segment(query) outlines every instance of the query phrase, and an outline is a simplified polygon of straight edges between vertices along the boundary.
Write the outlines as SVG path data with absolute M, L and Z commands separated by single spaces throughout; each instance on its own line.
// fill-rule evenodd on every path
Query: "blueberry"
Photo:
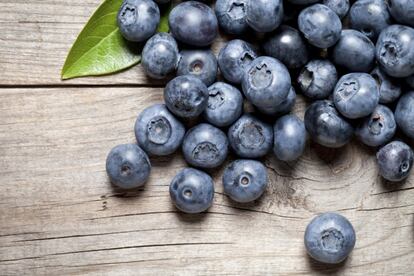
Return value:
M 220 51 L 218 58 L 218 62 L 221 72 L 225 79 L 232 83 L 239 84 L 241 83 L 242 78 L 244 71 L 258 55 L 250 44 L 242 40 L 236 39 L 228 42 Z
M 179 56 L 178 48 L 177 44 L 175 40 L 170 34 L 166 33 L 158 33 L 148 40 L 142 52 L 142 65 L 147 75 L 153 78 L 157 79 L 161 79 L 166 77 L 170 74 L 175 71 L 178 62 Z
M 338 16 L 338 17 L 342 19 L 348 13 L 350 6 L 349 0 L 323 0 L 323 4 L 333 10 Z
M 212 204 L 214 196 L 214 184 L 212 178 L 207 174 L 201 171 L 191 168 L 185 168 L 178 173 L 171 182 L 169 189 L 171 199 L 178 209 L 183 212 L 192 214 L 199 213 L 207 210 Z
M 374 41 L 375 41 L 383 29 L 387 28 L 391 23 L 391 17 L 388 11 L 387 6 L 384 0 L 358 0 L 351 7 L 349 16 L 350 24 L 352 28 L 361 32 L 369 38 Z
M 378 67 L 376 67 L 371 73 L 371 75 L 376 81 L 379 88 L 380 98 L 379 102 L 383 104 L 386 104 L 391 103 L 397 100 L 400 96 L 402 92 L 400 85 L 397 80 L 394 79 L 390 77 L 386 74 Z
M 147 155 L 140 147 L 134 144 L 123 144 L 115 147 L 111 150 L 107 157 L 106 164 L 106 170 L 110 180 L 113 184 L 121 188 L 126 189 L 137 188 L 143 186 L 149 177 L 151 169 L 151 165 Z
M 405 25 L 409 25 L 413 27 L 414 27 L 414 2 L 411 0 L 390 0 L 386 1 L 388 5 L 388 8 L 393 18 L 398 22 Z
M 201 168 L 214 168 L 220 166 L 226 158 L 228 153 L 228 141 L 224 132 L 217 128 L 209 124 L 203 123 L 194 127 L 188 131 L 184 138 L 182 148 L 185 159 L 190 165 Z
M 414 89 L 414 74 L 406 78 L 406 81 L 409 86 Z
M 400 141 L 393 141 L 380 149 L 377 154 L 377 161 L 379 168 L 379 172 L 382 177 L 389 181 L 395 182 L 399 182 L 408 177 L 413 165 L 414 154 L 411 148 L 406 144 Z
M 414 29 L 406 26 L 398 25 L 391 25 L 382 31 L 378 39 L 376 46 L 376 57 L 381 68 L 389 75 L 393 77 L 407 77 L 414 74 Z
M 297 116 L 293 115 L 285 115 L 277 120 L 274 126 L 274 145 L 273 150 L 277 158 L 282 161 L 293 161 L 299 158 L 303 153 L 305 148 L 306 142 L 306 130 L 303 122 Z
M 262 163 L 254 160 L 236 160 L 227 166 L 224 172 L 222 180 L 225 194 L 229 196 L 233 200 L 240 203 L 246 203 L 251 202 L 259 198 L 264 192 L 266 188 L 268 180 L 267 170 Z
M 246 21 L 246 4 L 248 0 L 217 0 L 215 6 L 215 11 L 220 27 L 226 32 L 230 34 L 239 35 L 243 33 L 248 29 L 248 25 Z
M 296 100 L 296 94 L 295 90 L 292 85 L 290 90 L 286 99 L 278 105 L 270 107 L 263 107 L 265 108 L 258 107 L 258 109 L 261 113 L 278 117 L 279 116 L 289 113 L 293 108 L 295 104 Z
M 353 30 L 342 30 L 341 37 L 338 42 L 334 47 L 332 53 L 332 59 L 335 64 L 343 67 L 348 70 L 352 72 L 369 72 L 373 68 L 375 60 L 375 47 L 369 38 L 360 32 Z
M 145 41 L 149 38 L 155 33 L 159 23 L 160 19 L 160 12 L 158 7 L 156 3 L 151 0 L 124 0 L 120 9 L 117 17 L 117 21 L 120 31 L 124 38 L 130 41 L 139 42 Z
M 242 113 L 243 109 L 243 97 L 239 90 L 235 87 L 225 83 L 221 82 L 217 82 L 208 88 L 209 94 L 208 105 L 204 112 L 204 118 L 210 123 L 218 127 L 225 127 L 230 125 L 240 117 Z
M 395 111 L 395 118 L 398 125 L 403 132 L 409 137 L 414 139 L 414 91 L 413 91 L 405 93 L 401 98 L 400 98 Z
M 328 60 L 312 60 L 303 68 L 298 77 L 297 81 L 302 92 L 306 96 L 311 99 L 323 99 L 328 97 L 332 92 L 337 82 L 338 78 L 337 70 L 333 64 Z
M 387 107 L 383 105 L 378 105 L 374 111 L 369 117 L 365 118 L 362 122 L 358 127 L 355 132 L 358 138 L 365 144 L 373 147 L 380 146 L 386 143 L 392 139 L 396 131 L 396 124 L 393 112 Z
M 178 40 L 184 43 L 194 46 L 207 46 L 211 44 L 218 35 L 218 22 L 214 12 L 210 7 L 203 3 L 192 1 L 188 1 L 179 4 L 172 10 L 169 16 L 169 24 L 172 35 Z
M 351 119 L 361 118 L 367 116 L 373 112 L 379 102 L 379 90 L 375 79 L 370 75 L 366 73 L 350 73 L 340 78 L 334 90 L 333 96 L 333 100 L 338 111 L 344 116 Z
M 350 141 L 353 135 L 353 127 L 340 115 L 331 101 L 325 100 L 321 100 L 313 103 L 308 107 L 305 113 L 305 126 L 312 139 L 316 142 L 326 147 L 335 148 L 342 147 Z
M 281 24 L 283 17 L 284 12 L 283 7 L 283 0 L 249 0 L 246 4 L 246 21 L 249 26 L 253 29 L 258 32 L 270 32 L 274 30 Z
M 302 67 L 308 60 L 309 56 L 307 46 L 305 41 L 297 30 L 287 25 L 283 25 L 268 37 L 264 44 L 264 51 L 266 55 L 273 57 L 279 60 L 283 63 L 290 69 L 296 69 Z
M 289 72 L 285 66 L 282 63 L 275 59 L 270 57 L 263 56 L 255 59 L 245 71 L 242 78 L 242 87 L 244 94 L 249 101 L 256 106 L 264 108 L 279 105 L 285 100 L 289 92 L 291 85 L 291 80 Z
M 304 34 L 305 38 L 309 41 L 309 43 L 319 48 L 327 48 L 333 46 L 340 38 L 342 28 L 342 24 L 339 18 L 336 13 L 326 6 L 319 4 L 315 4 L 302 10 L 298 18 L 298 23 L 300 31 Z
M 343 216 L 335 213 L 324 213 L 314 218 L 309 224 L 306 229 L 304 238 L 305 242 L 305 246 L 308 253 L 312 258 L 320 262 L 330 264 L 336 264 L 342 262 L 351 252 L 355 246 L 356 238 L 355 231 L 351 223 Z
M 164 97 L 166 105 L 171 112 L 180 117 L 185 118 L 191 118 L 195 117 L 199 115 L 204 111 L 207 106 L 208 100 L 208 89 L 204 83 L 199 79 L 191 75 L 187 75 L 183 76 L 179 76 L 170 81 L 165 88 L 164 93 Z
M 190 74 L 202 80 L 207 86 L 212 84 L 215 80 L 217 75 L 218 66 L 216 57 L 211 50 L 184 50 L 180 52 L 180 59 L 178 65 L 177 72 L 177 76 Z
M 273 131 L 272 126 L 259 120 L 251 115 L 245 114 L 240 118 L 229 128 L 228 133 L 228 137 L 230 145 L 236 154 L 241 157 L 246 158 L 256 158 L 264 156 L 269 152 L 272 147 L 273 141 Z
M 180 146 L 183 140 L 185 132 L 185 128 L 181 122 L 177 120 L 163 104 L 155 104 L 145 109 L 138 117 L 135 124 L 135 135 L 139 145 L 150 155 L 162 156 L 174 153 Z

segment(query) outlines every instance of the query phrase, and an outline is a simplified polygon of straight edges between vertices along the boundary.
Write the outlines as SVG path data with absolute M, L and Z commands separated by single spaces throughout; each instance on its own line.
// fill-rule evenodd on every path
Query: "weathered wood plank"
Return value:
M 126 84 L 138 85 L 159 84 L 163 82 L 148 79 L 139 65 L 118 74 L 104 77 L 75 79 L 62 82 L 60 78 L 60 71 L 71 46 L 87 21 L 101 1 L 97 0 L 76 0 L 68 2 L 63 0 L 19 0 L 15 1 L 1 0 L 0 5 L 0 85 L 68 85 L 85 84 L 89 85 Z
M 0 4 L 0 69 L 2 73 L 0 77 L 0 85 L 39 85 L 92 84 L 140 84 L 149 83 L 139 66 L 118 75 L 102 78 L 89 78 L 60 82 L 60 71 L 70 48 L 79 33 L 93 12 L 100 5 L 101 0 L 77 0 L 69 2 L 60 0 L 10 1 L 2 0 Z
M 257 203 L 246 205 L 233 204 L 224 194 L 220 182 L 221 171 L 214 172 L 216 191 L 213 207 L 204 215 L 185 215 L 178 213 L 169 200 L 168 185 L 175 173 L 185 165 L 180 153 L 170 158 L 153 159 L 153 175 L 144 190 L 126 193 L 115 189 L 108 183 L 104 167 L 107 152 L 116 144 L 134 141 L 133 126 L 137 114 L 148 105 L 162 100 L 162 88 L 55 88 L 21 89 L 0 89 L 0 270 L 2 275 L 61 275 L 82 274 L 99 275 L 152 274 L 161 275 L 170 274 L 199 275 L 320 274 L 335 273 L 342 275 L 410 275 L 414 268 L 414 219 L 414 177 L 410 177 L 403 185 L 393 187 L 381 181 L 377 174 L 373 151 L 354 143 L 341 150 L 328 151 L 309 144 L 305 155 L 297 162 L 286 164 L 269 157 L 265 159 L 271 182 L 264 196 Z M 347 216 L 355 226 L 358 240 L 353 255 L 340 267 L 326 267 L 315 264 L 307 258 L 303 244 L 303 233 L 308 222 L 315 214 L 323 211 L 337 211 Z M 299 101 L 297 111 L 303 114 L 303 102 Z

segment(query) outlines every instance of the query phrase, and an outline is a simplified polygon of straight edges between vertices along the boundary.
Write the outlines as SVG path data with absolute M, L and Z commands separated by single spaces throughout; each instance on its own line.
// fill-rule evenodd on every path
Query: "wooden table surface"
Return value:
M 112 188 L 107 179 L 104 166 L 107 153 L 116 144 L 134 142 L 133 127 L 137 114 L 150 104 L 162 101 L 162 83 L 150 83 L 139 66 L 120 74 L 101 78 L 85 78 L 61 82 L 60 70 L 71 44 L 101 0 L 0 0 L 0 275 L 173 275 L 292 275 L 315 274 L 362 275 L 414 275 L 414 175 L 404 183 L 394 185 L 381 181 L 375 163 L 375 151 L 354 142 L 340 150 L 327 150 L 310 143 L 306 153 L 298 162 L 286 164 L 269 157 L 265 161 L 271 179 L 264 196 L 254 204 L 238 205 L 230 201 L 223 193 L 220 170 L 214 174 L 216 189 L 214 203 L 207 213 L 199 215 L 185 215 L 177 212 L 169 200 L 168 187 L 170 180 L 185 165 L 181 154 L 166 158 L 152 159 L 153 173 L 144 190 L 126 193 Z M 304 251 L 303 238 L 306 225 L 317 213 L 333 210 L 344 215 L 354 224 L 357 235 L 356 247 L 345 263 L 337 266 L 322 266 L 310 260 Z M 302 115 L 305 105 L 300 98 L 295 111 Z

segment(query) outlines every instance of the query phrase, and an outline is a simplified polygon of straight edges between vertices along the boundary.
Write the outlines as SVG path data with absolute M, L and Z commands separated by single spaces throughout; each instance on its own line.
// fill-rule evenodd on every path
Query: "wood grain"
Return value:
M 388 184 L 378 176 L 374 151 L 355 142 L 339 150 L 327 150 L 309 142 L 304 156 L 295 163 L 283 163 L 270 156 L 264 159 L 270 176 L 270 183 L 263 197 L 252 204 L 242 205 L 231 202 L 223 193 L 221 182 L 222 169 L 212 172 L 216 190 L 213 207 L 201 215 L 184 215 L 176 210 L 169 200 L 168 186 L 171 179 L 185 164 L 181 154 L 152 160 L 153 170 L 151 178 L 143 190 L 125 192 L 111 186 L 106 176 L 104 165 L 107 152 L 117 144 L 134 142 L 133 125 L 138 113 L 151 104 L 162 101 L 162 82 L 154 82 L 146 78 L 139 66 L 120 74 L 99 78 L 86 78 L 60 82 L 60 71 L 69 48 L 101 0 L 14 0 L 0 0 L 0 275 L 288 275 L 414 275 L 414 175 L 402 184 Z M 304 251 L 303 238 L 305 227 L 316 214 L 334 210 L 349 218 L 357 232 L 356 248 L 346 262 L 337 266 L 322 266 L 309 259 Z M 295 112 L 302 116 L 306 103 L 299 97 Z M 215 52 L 219 47 L 219 40 L 214 46 Z
M 0 176 L 0 271 L 6 275 L 22 275 L 29 272 L 33 275 L 62 275 L 79 274 L 102 275 L 150 274 L 161 275 L 169 274 L 200 275 L 319 274 L 336 273 L 340 275 L 408 275 L 413 272 L 414 244 L 414 177 L 400 186 L 392 186 L 379 180 L 372 151 L 353 143 L 340 151 L 327 151 L 310 144 L 304 156 L 296 163 L 280 163 L 270 156 L 264 160 L 269 169 L 271 182 L 264 196 L 257 203 L 246 205 L 233 204 L 223 193 L 220 180 L 221 170 L 213 173 L 216 186 L 214 205 L 207 213 L 200 215 L 182 215 L 172 206 L 168 193 L 169 180 L 185 165 L 180 154 L 172 157 L 152 160 L 154 169 L 150 180 L 143 191 L 124 192 L 114 189 L 108 182 L 104 168 L 106 153 L 115 145 L 134 141 L 133 126 L 136 116 L 146 105 L 162 101 L 162 89 L 138 88 L 51 88 L 24 89 L 0 89 Z M 337 211 L 348 217 L 355 226 L 358 240 L 352 255 L 341 267 L 323 267 L 309 260 L 304 250 L 303 235 L 306 225 L 315 214 L 323 211 Z M 304 104 L 300 100 L 296 111 L 302 113 Z
M 97 0 L 74 0 L 69 2 L 62 0 L 33 0 L 29 1 L 23 0 L 12 1 L 0 0 L 0 73 L 0 86 L 21 85 L 50 85 L 54 86 L 71 85 L 128 85 L 147 86 L 150 82 L 153 86 L 165 83 L 161 81 L 149 80 L 142 70 L 141 66 L 137 66 L 118 74 L 104 77 L 91 77 L 74 79 L 61 82 L 60 73 L 67 55 L 77 36 L 101 1 Z M 221 44 L 218 41 L 214 47 L 217 51 Z

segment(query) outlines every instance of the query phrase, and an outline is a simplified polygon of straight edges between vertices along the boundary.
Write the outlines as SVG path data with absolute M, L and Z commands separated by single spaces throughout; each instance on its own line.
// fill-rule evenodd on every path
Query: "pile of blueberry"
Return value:
M 339 148 L 350 142 L 354 134 L 363 144 L 378 148 L 377 158 L 380 174 L 389 181 L 401 181 L 407 177 L 413 165 L 413 151 L 401 138 L 414 139 L 414 0 L 408 0 L 284 0 L 214 0 L 214 10 L 202 1 L 186 1 L 175 6 L 169 16 L 170 33 L 155 33 L 160 20 L 160 10 L 169 0 L 124 0 L 118 15 L 118 24 L 123 35 L 128 40 L 145 44 L 142 53 L 142 66 L 150 78 L 161 79 L 177 74 L 166 86 L 164 92 L 165 104 L 156 104 L 145 109 L 137 118 L 135 132 L 138 144 L 120 145 L 111 150 L 107 159 L 106 169 L 112 184 L 126 189 L 141 187 L 149 177 L 151 166 L 148 156 L 163 156 L 172 154 L 180 148 L 188 164 L 194 168 L 185 168 L 175 176 L 170 185 L 170 197 L 179 210 L 188 213 L 201 213 L 211 206 L 214 194 L 214 180 L 203 170 L 218 168 L 226 159 L 230 150 L 241 159 L 232 162 L 225 169 L 222 180 L 225 193 L 234 201 L 244 203 L 254 201 L 262 195 L 268 182 L 266 167 L 258 159 L 272 151 L 279 160 L 288 162 L 298 159 L 304 152 L 307 136 L 320 145 L 331 148 Z M 306 229 L 305 242 L 309 254 L 319 262 L 338 263 L 345 259 L 355 245 L 355 231 L 347 219 L 335 213 L 325 213 L 315 218 Z M 303 121 L 290 113 L 295 103 L 297 89 L 310 101 Z M 221 49 L 217 59 L 209 47 L 218 35 L 219 28 L 233 38 Z M 398 126 L 402 133 L 395 139 Z M 216 82 L 219 70 L 222 81 Z

